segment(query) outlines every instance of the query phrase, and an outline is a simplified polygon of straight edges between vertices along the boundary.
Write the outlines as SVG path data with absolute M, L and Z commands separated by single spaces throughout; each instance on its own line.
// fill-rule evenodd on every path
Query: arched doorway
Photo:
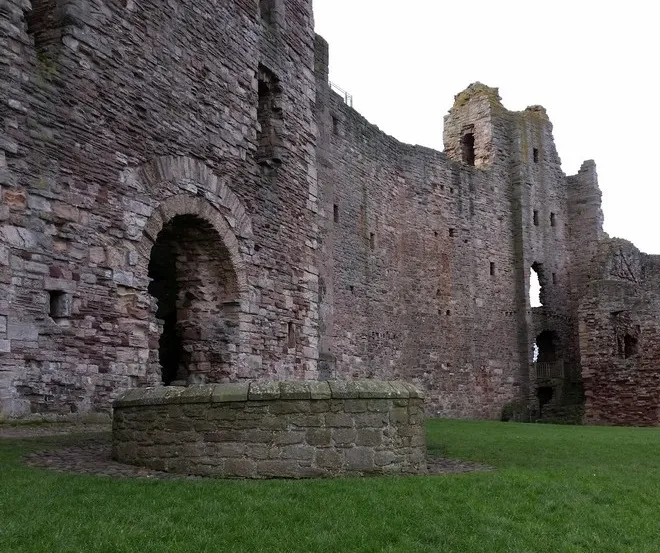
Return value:
M 157 299 L 156 317 L 160 326 L 159 359 L 164 384 L 191 382 L 215 382 L 225 380 L 231 376 L 236 360 L 240 304 L 237 277 L 228 249 L 213 226 L 204 219 L 195 215 L 175 215 L 162 227 L 150 252 L 148 272 L 150 280 L 149 293 Z

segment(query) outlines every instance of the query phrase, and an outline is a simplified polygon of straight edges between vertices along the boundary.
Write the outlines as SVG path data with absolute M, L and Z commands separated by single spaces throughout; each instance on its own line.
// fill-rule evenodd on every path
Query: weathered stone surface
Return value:
M 545 109 L 536 105 L 515 113 L 504 108 L 497 90 L 476 82 L 458 94 L 443 124 L 444 153 L 400 143 L 370 124 L 329 87 L 328 43 L 314 34 L 312 0 L 278 0 L 273 18 L 260 12 L 263 2 L 171 1 L 166 14 L 156 0 L 105 3 L 95 10 L 82 0 L 67 0 L 64 12 L 57 2 L 4 1 L 0 14 L 0 88 L 2 95 L 0 150 L 0 317 L 0 351 L 3 355 L 0 388 L 6 405 L 29 402 L 29 409 L 9 410 L 47 415 L 106 410 L 125 389 L 166 384 L 201 384 L 256 379 L 401 379 L 386 397 L 426 399 L 431 413 L 455 417 L 498 418 L 512 402 L 539 417 L 582 402 L 582 363 L 594 395 L 616 396 L 618 378 L 635 381 L 620 390 L 641 397 L 637 414 L 632 400 L 610 403 L 631 415 L 589 414 L 592 420 L 652 422 L 654 369 L 644 361 L 644 376 L 616 364 L 610 391 L 593 371 L 607 364 L 599 351 L 580 359 L 580 304 L 586 296 L 585 311 L 605 313 L 609 300 L 598 306 L 587 285 L 596 278 L 592 263 L 603 240 L 601 198 L 594 162 L 585 162 L 576 176 L 564 175 Z M 248 390 L 248 397 L 297 400 L 358 399 L 381 393 L 369 384 L 337 383 L 298 388 Z M 640 314 L 640 339 L 653 351 L 658 317 L 651 311 Z M 533 366 L 534 343 L 545 333 L 552 338 L 552 361 Z M 539 272 L 544 307 L 529 308 L 530 269 Z M 243 401 L 243 388 L 218 393 L 218 397 Z M 655 303 L 655 283 L 638 296 Z M 562 367 L 562 376 L 546 378 L 547 368 Z M 625 264 L 615 268 L 614 278 L 625 278 Z M 626 306 L 634 321 L 638 307 Z
M 582 358 L 582 374 L 586 399 L 584 416 L 587 423 L 647 426 L 660 425 L 660 257 L 643 254 L 627 241 L 617 239 L 602 242 L 590 268 L 593 281 L 586 286 L 580 305 L 580 347 Z
M 213 386 L 213 390 L 211 396 L 211 401 L 216 402 L 248 401 L 249 382 L 240 382 L 238 383 L 229 383 L 217 384 Z
M 255 381 L 250 383 L 248 398 L 255 401 L 269 400 L 278 399 L 280 396 L 280 387 L 278 382 L 270 381 Z
M 224 384 L 191 386 L 187 388 L 167 387 L 135 389 L 122 394 L 114 403 L 113 433 L 113 455 L 116 460 L 159 470 L 187 474 L 258 478 L 281 477 L 300 478 L 346 474 L 425 473 L 426 464 L 423 417 L 419 416 L 417 423 L 410 423 L 408 416 L 409 409 L 419 411 L 421 400 L 414 398 L 401 399 L 392 393 L 393 387 L 375 382 L 367 391 L 368 398 L 311 399 L 311 389 L 319 389 L 316 382 L 252 382 L 230 387 Z M 312 413 L 310 405 L 325 405 L 326 411 Z M 282 389 L 285 397 L 297 398 L 306 394 L 308 399 L 286 399 L 273 392 Z M 369 403 L 378 402 L 379 413 L 369 412 Z M 224 388 L 226 400 L 220 402 L 218 388 Z M 333 389 L 332 383 L 325 383 L 327 392 Z M 249 393 L 254 389 L 256 393 L 248 400 Z M 344 396 L 346 386 L 337 393 Z M 236 391 L 245 400 L 238 401 Z M 379 399 L 377 389 L 385 396 Z

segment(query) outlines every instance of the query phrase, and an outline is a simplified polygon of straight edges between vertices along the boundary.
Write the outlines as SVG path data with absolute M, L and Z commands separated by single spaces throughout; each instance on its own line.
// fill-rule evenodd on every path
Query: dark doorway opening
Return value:
M 625 334 L 624 339 L 624 358 L 629 358 L 635 355 L 637 355 L 638 351 L 638 338 L 630 334 Z
M 167 385 L 176 380 L 181 363 L 182 349 L 181 338 L 177 329 L 177 299 L 179 289 L 176 272 L 176 253 L 171 244 L 171 229 L 164 229 L 152 249 L 149 266 L 149 276 L 151 280 L 149 287 L 150 294 L 158 299 L 156 317 L 163 322 L 163 328 L 159 340 L 159 360 L 162 371 L 162 382 Z
M 218 382 L 230 377 L 234 361 L 235 344 L 237 340 L 239 307 L 237 279 L 228 251 L 213 227 L 201 218 L 190 215 L 180 215 L 173 218 L 162 228 L 152 249 L 149 266 L 149 293 L 157 299 L 156 317 L 161 327 L 159 342 L 159 359 L 163 383 L 167 385 L 176 382 Z
M 551 402 L 553 398 L 554 394 L 554 389 L 550 386 L 542 386 L 537 388 L 537 397 L 539 404 L 539 414 L 542 419 L 543 414 L 543 410 L 544 406 Z
M 475 140 L 474 133 L 465 133 L 461 139 L 462 155 L 463 162 L 471 166 L 475 166 Z
M 554 363 L 558 360 L 557 349 L 557 336 L 555 332 L 547 330 L 545 330 L 538 335 L 536 339 L 536 345 L 538 353 L 537 362 L 540 363 Z

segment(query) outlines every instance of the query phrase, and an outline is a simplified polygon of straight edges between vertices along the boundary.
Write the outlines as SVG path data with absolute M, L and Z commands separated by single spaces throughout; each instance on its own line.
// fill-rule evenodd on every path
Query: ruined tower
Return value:
M 0 10 L 1 119 L 0 160 L 0 409 L 3 416 L 101 411 L 124 389 L 137 386 L 264 378 L 331 379 L 378 378 L 411 380 L 426 389 L 429 413 L 446 416 L 498 418 L 508 405 L 532 416 L 580 418 L 583 351 L 590 348 L 593 315 L 604 306 L 591 282 L 602 277 L 602 217 L 595 165 L 587 161 L 576 176 L 563 175 L 546 110 L 535 105 L 517 113 L 504 108 L 497 90 L 476 82 L 457 95 L 444 123 L 445 152 L 399 143 L 362 118 L 328 83 L 329 45 L 314 33 L 311 0 L 250 0 L 239 2 L 106 2 L 99 0 L 8 0 Z M 644 311 L 638 324 L 632 299 L 614 327 L 624 333 L 639 326 L 640 344 L 655 319 Z M 529 288 L 532 273 L 541 281 L 541 307 L 533 306 Z M 635 282 L 650 282 L 651 269 L 639 270 Z M 631 294 L 651 294 L 651 286 L 635 288 Z M 602 362 L 589 350 L 590 367 Z

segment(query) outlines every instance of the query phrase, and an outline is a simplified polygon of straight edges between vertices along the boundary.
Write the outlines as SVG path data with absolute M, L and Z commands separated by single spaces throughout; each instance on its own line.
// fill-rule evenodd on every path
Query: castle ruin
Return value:
M 601 423 L 653 425 L 660 423 L 660 257 L 642 254 L 630 243 L 605 236 L 595 164 L 587 160 L 573 177 L 563 174 L 546 111 L 538 105 L 513 113 L 502 105 L 497 90 L 475 82 L 459 94 L 444 121 L 444 152 L 402 144 L 362 118 L 328 84 L 328 44 L 314 33 L 312 0 L 231 0 L 224 2 L 169 0 L 5 0 L 0 5 L 0 410 L 3 417 L 107 411 L 113 399 L 128 388 L 162 384 L 274 379 L 319 380 L 370 378 L 410 381 L 425 390 L 430 415 L 497 419 L 509 405 L 538 416 Z M 540 279 L 542 307 L 530 307 L 531 273 Z

